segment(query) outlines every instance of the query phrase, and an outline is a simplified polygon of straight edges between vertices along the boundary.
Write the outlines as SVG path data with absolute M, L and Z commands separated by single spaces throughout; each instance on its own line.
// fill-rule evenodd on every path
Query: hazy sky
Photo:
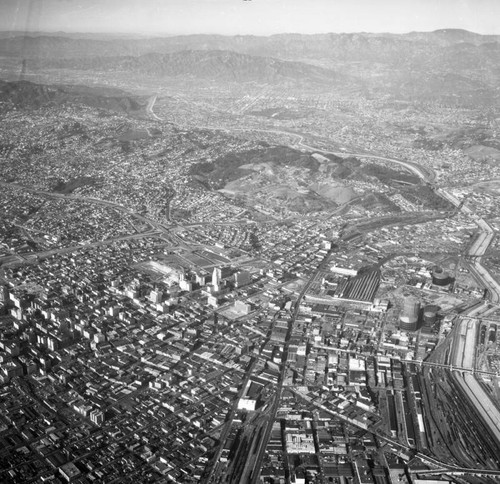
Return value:
M 113 32 L 153 34 L 179 34 L 206 33 L 267 35 L 276 33 L 372 32 L 391 32 L 428 31 L 443 28 L 461 28 L 481 33 L 500 34 L 500 0 L 0 0 L 0 30 L 88 32 Z

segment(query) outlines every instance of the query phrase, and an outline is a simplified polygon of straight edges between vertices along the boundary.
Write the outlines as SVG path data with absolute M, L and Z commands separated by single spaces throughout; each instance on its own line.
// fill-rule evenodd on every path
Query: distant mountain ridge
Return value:
M 371 66 L 375 63 L 397 68 L 406 67 L 446 69 L 448 62 L 457 62 L 456 56 L 464 55 L 474 59 L 484 67 L 495 68 L 500 64 L 500 36 L 485 36 L 458 29 L 444 29 L 426 33 L 416 32 L 405 34 L 382 34 L 358 33 L 305 35 L 301 34 L 280 34 L 267 37 L 248 36 L 195 35 L 159 38 L 136 38 L 130 39 L 97 37 L 96 39 L 53 36 L 20 36 L 0 39 L 0 56 L 23 59 L 38 59 L 42 61 L 68 59 L 106 57 L 138 57 L 155 54 L 167 55 L 185 51 L 229 51 L 243 55 L 272 58 L 283 61 L 302 62 L 325 68 L 337 70 L 340 63 L 344 68 L 346 63 L 361 63 L 361 67 L 367 63 Z
M 189 50 L 167 54 L 151 53 L 135 57 L 131 56 L 96 57 L 64 59 L 48 59 L 28 62 L 27 67 L 35 70 L 47 67 L 58 69 L 72 69 L 98 71 L 124 71 L 159 77 L 191 77 L 201 79 L 243 82 L 252 81 L 271 83 L 281 83 L 289 80 L 295 82 L 309 82 L 330 83 L 343 76 L 332 70 L 298 62 L 282 61 L 274 58 L 255 56 L 222 50 L 207 51 L 203 50 Z
M 248 36 L 196 35 L 159 38 L 107 38 L 101 34 L 92 39 L 87 35 L 77 38 L 73 36 L 25 36 L 0 38 L 0 59 L 10 66 L 25 61 L 29 72 L 36 74 L 47 69 L 46 74 L 50 76 L 54 71 L 69 69 L 78 77 L 80 70 L 98 72 L 103 81 L 109 82 L 113 75 L 145 75 L 158 81 L 168 77 L 217 82 L 240 82 L 251 81 L 263 84 L 320 88 L 327 90 L 333 87 L 349 94 L 354 90 L 369 98 L 384 97 L 409 102 L 417 100 L 433 102 L 437 101 L 456 106 L 500 106 L 500 36 L 478 34 L 458 29 L 442 29 L 431 32 L 412 32 L 407 34 L 359 33 L 305 35 L 301 34 L 280 34 L 267 37 Z
M 489 43 L 500 44 L 500 36 L 490 35 L 482 35 L 458 29 L 443 29 L 432 32 L 412 32 L 407 34 L 359 33 L 325 34 L 278 34 L 266 37 L 260 36 L 228 36 L 207 34 L 152 38 L 112 38 L 99 34 L 93 38 L 88 34 L 81 34 L 83 37 L 50 35 L 18 35 L 7 37 L 0 36 L 0 55 L 28 58 L 45 58 L 142 55 L 154 52 L 163 54 L 188 50 L 229 50 L 244 54 L 271 57 L 287 60 L 301 58 L 303 54 L 313 58 L 338 58 L 346 50 L 351 54 L 361 47 L 376 47 L 381 55 L 388 50 L 404 47 L 416 53 L 428 46 L 445 47 L 466 42 L 476 46 Z

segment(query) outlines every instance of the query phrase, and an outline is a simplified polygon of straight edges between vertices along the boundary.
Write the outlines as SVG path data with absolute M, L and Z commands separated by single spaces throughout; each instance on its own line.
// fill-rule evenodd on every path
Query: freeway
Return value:
M 412 363 L 421 367 L 425 367 L 442 368 L 451 371 L 471 373 L 489 376 L 500 376 L 499 372 L 480 370 L 477 369 L 471 364 L 465 366 L 457 364 L 432 362 L 428 360 L 401 359 L 400 361 L 404 363 Z M 351 354 L 353 350 L 331 347 L 326 345 L 315 343 L 312 347 L 319 349 L 329 351 L 336 353 L 344 353 Z M 358 358 L 365 359 L 367 358 L 363 355 L 358 355 Z
M 500 303 L 500 285 L 481 264 L 481 258 L 493 240 L 495 233 L 491 226 L 484 220 L 475 215 L 470 208 L 463 204 L 452 194 L 442 189 L 437 188 L 436 193 L 440 195 L 457 207 L 464 213 L 472 217 L 479 228 L 479 235 L 468 252 L 470 256 L 475 258 L 472 266 L 481 282 L 490 292 L 492 303 Z M 435 175 L 432 170 L 411 162 L 372 154 L 362 153 L 353 153 L 324 150 L 305 144 L 303 135 L 286 131 L 262 129 L 229 128 L 224 131 L 249 131 L 266 132 L 291 136 L 297 138 L 298 140 L 296 145 L 315 152 L 327 154 L 332 154 L 336 156 L 354 156 L 360 158 L 375 159 L 397 164 L 404 167 L 428 183 L 433 183 L 435 179 Z
M 162 119 L 157 116 L 153 111 L 153 107 L 156 102 L 158 96 L 156 94 L 149 99 L 147 103 L 146 110 L 149 115 L 156 120 L 162 121 Z
M 489 310 L 489 305 L 484 303 L 470 309 L 467 314 L 468 317 L 461 316 L 455 324 L 450 351 L 450 364 L 453 368 L 462 367 L 472 368 L 473 372 L 466 372 L 454 373 L 454 379 L 460 388 L 464 395 L 466 395 L 478 413 L 497 442 L 500 443 L 500 412 L 488 393 L 476 378 L 476 374 L 481 373 L 475 369 L 476 345 L 480 319 L 481 315 Z
M 482 264 L 482 258 L 491 244 L 495 236 L 495 231 L 485 220 L 475 215 L 469 207 L 461 203 L 458 198 L 442 189 L 437 189 L 436 192 L 457 207 L 464 213 L 472 217 L 479 229 L 478 235 L 467 252 L 467 257 L 470 261 L 469 266 L 471 271 L 483 286 L 488 289 L 492 304 L 496 304 L 500 303 L 500 284 Z
M 65 254 L 94 247 L 97 247 L 110 244 L 116 242 L 153 237 L 159 236 L 162 232 L 154 230 L 142 233 L 110 238 L 101 241 L 83 244 L 37 252 L 33 252 L 29 253 L 8 255 L 0 257 L 0 266 L 20 262 L 31 262 L 47 258 L 59 254 Z
M 211 221 L 207 222 L 198 222 L 186 224 L 165 225 L 138 213 L 125 206 L 118 203 L 93 197 L 87 197 L 78 195 L 57 193 L 24 186 L 13 183 L 0 182 L 0 185 L 21 191 L 27 191 L 31 193 L 45 197 L 68 200 L 78 200 L 84 202 L 100 205 L 113 209 L 121 211 L 139 220 L 150 227 L 151 231 L 136 235 L 138 239 L 142 234 L 145 237 L 150 236 L 154 231 L 163 232 L 167 232 L 177 241 L 180 246 L 187 247 L 186 243 L 175 235 L 175 230 L 182 230 L 186 228 L 193 228 L 206 225 L 211 226 L 223 226 L 246 225 L 258 224 L 259 222 L 251 220 L 243 219 L 220 222 Z M 33 254 L 24 255 L 7 255 L 13 260 L 21 261 Z M 58 253 L 70 252 L 79 248 L 91 246 L 92 244 L 84 246 L 74 246 L 73 248 L 61 249 Z M 170 199 L 167 218 L 170 222 Z M 114 240 L 125 240 L 128 236 L 126 237 Z
M 78 195 L 57 193 L 24 186 L 13 183 L 9 183 L 0 181 L 0 186 L 9 187 L 9 188 L 28 192 L 45 197 L 67 200 L 78 200 L 84 202 L 100 205 L 123 212 L 149 226 L 148 231 L 126 236 L 108 239 L 103 241 L 47 251 L 38 253 L 18 254 L 13 254 L 7 255 L 0 259 L 0 263 L 25 262 L 38 257 L 47 257 L 59 253 L 66 253 L 75 250 L 80 250 L 89 247 L 102 245 L 116 241 L 160 235 L 168 232 L 171 238 L 177 242 L 179 246 L 184 247 L 189 246 L 173 232 L 173 226 L 168 226 L 140 214 L 125 206 L 118 203 L 93 197 L 87 197 Z M 176 228 L 183 229 L 180 225 Z
M 439 194 L 448 200 L 464 213 L 472 217 L 479 229 L 478 235 L 469 248 L 467 255 L 470 260 L 469 267 L 471 273 L 488 291 L 491 303 L 496 304 L 500 303 L 500 284 L 482 264 L 482 259 L 486 251 L 495 237 L 495 233 L 491 226 L 484 220 L 475 215 L 470 208 L 461 203 L 455 196 L 443 190 L 436 190 Z M 476 344 L 478 329 L 479 319 L 490 312 L 491 306 L 484 301 L 482 304 L 474 306 L 465 311 L 456 323 L 454 330 L 451 334 L 450 363 L 452 367 L 466 367 L 475 369 Z M 484 388 L 476 378 L 475 373 L 464 372 L 454 375 L 454 379 L 463 392 L 486 424 L 494 439 L 500 443 L 500 412 Z M 477 471 L 476 475 L 488 474 L 492 471 Z M 464 469 L 458 469 L 456 473 L 462 473 Z M 496 475 L 500 475 L 499 471 Z
M 318 152 L 329 154 L 342 157 L 351 157 L 372 159 L 390 162 L 404 167 L 427 182 L 432 183 L 435 178 L 435 174 L 419 165 L 411 162 L 371 154 L 359 153 L 350 153 L 342 151 L 340 152 L 335 152 L 324 150 L 319 150 L 303 143 L 299 141 L 299 146 Z
M 463 474 L 482 476 L 480 475 L 500 476 L 500 470 L 477 469 L 471 468 L 466 468 L 448 464 L 446 464 L 434 458 L 422 453 L 418 452 L 415 457 L 421 460 L 428 465 L 437 467 L 434 469 L 422 471 L 422 470 L 410 470 L 410 473 L 414 474 L 429 475 L 443 474 L 456 475 L 465 475 Z
M 1 182 L 0 180 L 0 186 L 2 186 L 22 191 L 28 192 L 45 197 L 69 200 L 79 200 L 85 202 L 101 205 L 118 210 L 126 213 L 149 225 L 152 228 L 159 228 L 160 224 L 137 213 L 118 203 L 100 199 L 93 197 L 86 197 L 78 195 L 57 193 L 24 186 L 13 183 Z
M 218 130 L 226 132 L 237 131 L 258 132 L 276 134 L 288 136 L 298 139 L 294 146 L 301 147 L 307 150 L 319 153 L 330 154 L 341 157 L 351 157 L 375 159 L 397 164 L 404 167 L 426 181 L 430 183 L 435 180 L 435 173 L 431 170 L 414 163 L 402 160 L 366 153 L 339 151 L 333 151 L 317 148 L 304 143 L 305 136 L 297 133 L 282 130 L 251 128 L 223 128 L 206 126 L 205 128 Z
M 478 370 L 472 367 L 466 366 L 456 366 L 452 364 L 446 364 L 436 363 L 428 361 L 416 360 L 408 359 L 410 360 L 401 360 L 402 362 L 409 363 L 413 363 L 420 366 L 425 366 L 450 370 L 450 371 L 472 373 L 481 375 L 494 376 L 499 376 L 499 372 L 488 371 L 482 370 Z

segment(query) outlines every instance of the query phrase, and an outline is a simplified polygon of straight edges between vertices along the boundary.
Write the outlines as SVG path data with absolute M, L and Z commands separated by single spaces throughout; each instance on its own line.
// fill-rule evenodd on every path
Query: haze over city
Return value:
M 0 5 L 0 29 L 14 31 L 108 32 L 164 35 L 205 34 L 244 35 L 267 35 L 279 33 L 382 32 L 403 33 L 413 31 L 430 31 L 443 28 L 460 28 L 484 34 L 499 34 L 500 3 L 494 0 L 254 0 L 3 0 Z

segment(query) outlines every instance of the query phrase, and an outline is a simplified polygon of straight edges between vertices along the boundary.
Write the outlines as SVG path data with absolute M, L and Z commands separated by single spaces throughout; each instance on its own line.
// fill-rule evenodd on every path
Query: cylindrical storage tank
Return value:
M 412 297 L 407 297 L 404 302 L 403 309 L 400 315 L 400 329 L 408 331 L 414 331 L 418 329 L 419 316 L 420 310 L 420 304 L 417 299 Z
M 418 328 L 418 320 L 415 320 L 406 316 L 402 315 L 399 320 L 399 326 L 401 330 L 408 331 L 416 331 Z
M 489 342 L 495 343 L 497 338 L 497 327 L 496 325 L 492 325 L 490 328 L 489 335 L 489 339 L 488 337 Z
M 429 305 L 424 308 L 423 315 L 424 323 L 428 324 L 432 324 L 436 321 L 438 310 L 439 312 L 439 306 L 433 305 Z
M 441 286 L 445 286 L 449 284 L 450 282 L 450 275 L 442 268 L 438 266 L 435 266 L 432 271 L 432 282 L 434 285 Z

